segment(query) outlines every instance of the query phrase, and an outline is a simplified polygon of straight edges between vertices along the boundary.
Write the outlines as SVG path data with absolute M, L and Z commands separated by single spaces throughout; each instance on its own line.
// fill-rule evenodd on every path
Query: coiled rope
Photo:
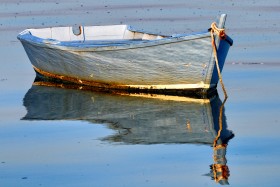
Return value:
M 211 25 L 210 32 L 211 36 L 211 40 L 213 51 L 214 56 L 217 70 L 219 78 L 219 80 L 225 96 L 225 99 L 229 98 L 228 97 L 224 84 L 222 78 L 221 71 L 220 71 L 218 59 L 217 54 L 217 49 L 215 41 L 215 33 L 221 40 L 225 40 L 226 38 L 225 29 L 219 29 L 214 21 Z

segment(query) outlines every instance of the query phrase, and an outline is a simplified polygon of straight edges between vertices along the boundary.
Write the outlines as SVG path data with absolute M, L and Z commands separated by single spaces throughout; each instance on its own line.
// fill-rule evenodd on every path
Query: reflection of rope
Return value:
M 224 106 L 226 102 L 227 98 L 226 94 L 225 97 L 225 98 L 220 107 L 219 112 L 219 129 L 213 143 L 213 149 L 214 151 L 219 149 L 223 149 L 226 148 L 227 144 L 225 144 L 217 145 L 217 142 L 220 137 L 222 129 L 223 129 L 223 112 Z M 218 182 L 223 179 L 228 179 L 229 174 L 229 170 L 227 166 L 222 164 L 213 164 L 212 166 L 213 176 L 215 181 Z M 216 158 L 214 155 L 214 162 L 216 163 L 219 161 L 217 160 L 222 158 Z M 218 172 L 219 173 L 223 174 L 220 176 L 218 176 Z
M 218 74 L 219 78 L 219 80 L 221 84 L 225 97 L 226 98 L 228 97 L 227 93 L 225 89 L 225 87 L 223 83 L 221 72 L 219 66 L 217 55 L 217 48 L 216 46 L 214 34 L 218 35 L 220 38 L 220 39 L 224 40 L 226 37 L 225 30 L 223 29 L 221 29 L 217 27 L 215 22 L 214 21 L 211 25 L 211 29 L 210 31 L 211 35 L 212 43 L 213 52 L 216 64 Z
M 216 182 L 220 182 L 218 181 L 223 180 L 226 179 L 227 181 L 229 174 L 229 170 L 227 166 L 225 165 L 217 164 L 213 164 L 212 167 L 214 177 L 213 175 L 213 177 Z M 218 172 L 221 175 L 219 176 L 218 177 Z
M 221 106 L 220 105 L 219 116 L 219 129 L 213 143 L 213 149 L 214 151 L 222 148 L 226 148 L 227 144 L 216 145 L 221 135 L 221 133 L 223 129 L 223 112 L 225 104 L 227 100 L 227 96 L 225 93 L 225 98 Z M 213 176 L 215 181 L 218 182 L 223 179 L 228 179 L 229 174 L 229 170 L 227 166 L 225 165 L 217 164 L 213 164 L 212 166 Z M 218 160 L 215 156 L 214 158 L 214 162 L 217 163 L 218 161 Z M 219 178 L 217 172 L 223 173 L 222 174 Z
M 220 137 L 221 132 L 223 128 L 223 111 L 225 103 L 226 103 L 227 97 L 225 97 L 225 98 L 221 106 L 220 105 L 219 114 L 219 129 L 217 133 L 217 136 L 216 136 L 214 141 L 213 144 L 214 149 L 217 145 L 217 142 Z

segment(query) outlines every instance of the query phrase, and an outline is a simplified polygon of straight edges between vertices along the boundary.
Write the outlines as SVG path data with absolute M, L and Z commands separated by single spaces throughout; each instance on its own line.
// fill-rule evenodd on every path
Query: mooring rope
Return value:
M 210 31 L 211 35 L 211 40 L 213 51 L 214 56 L 217 70 L 219 78 L 220 83 L 224 93 L 225 98 L 220 107 L 219 116 L 219 129 L 213 143 L 213 147 L 214 149 L 216 148 L 218 139 L 220 138 L 221 132 L 223 128 L 223 113 L 224 105 L 228 97 L 225 87 L 223 82 L 218 60 L 217 53 L 217 49 L 215 41 L 215 33 L 221 40 L 225 40 L 226 38 L 225 30 L 223 29 L 218 28 L 215 22 L 214 21 L 211 25 Z
M 215 22 L 214 21 L 211 25 L 210 34 L 211 32 L 211 40 L 213 51 L 214 56 L 217 70 L 219 78 L 219 80 L 225 96 L 225 98 L 229 98 L 228 97 L 222 78 L 221 71 L 220 71 L 218 59 L 217 54 L 217 49 L 215 41 L 215 37 L 214 34 L 215 34 L 220 37 L 219 38 L 223 40 L 227 38 L 226 37 L 225 30 L 223 29 L 221 29 L 217 27 Z
M 217 133 L 217 135 L 214 140 L 213 144 L 213 148 L 216 148 L 218 139 L 220 138 L 221 132 L 223 129 L 223 112 L 225 103 L 226 103 L 227 98 L 226 96 L 220 107 L 219 112 L 219 129 Z

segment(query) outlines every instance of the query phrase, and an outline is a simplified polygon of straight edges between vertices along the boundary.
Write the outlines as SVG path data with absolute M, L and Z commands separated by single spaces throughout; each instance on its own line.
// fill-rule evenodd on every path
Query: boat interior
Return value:
M 164 38 L 169 36 L 154 34 L 138 31 L 127 25 L 110 25 L 108 26 L 93 26 L 61 27 L 55 27 L 36 29 L 28 29 L 31 35 L 44 39 L 49 39 L 67 42 L 72 41 L 81 41 L 104 40 L 155 40 Z

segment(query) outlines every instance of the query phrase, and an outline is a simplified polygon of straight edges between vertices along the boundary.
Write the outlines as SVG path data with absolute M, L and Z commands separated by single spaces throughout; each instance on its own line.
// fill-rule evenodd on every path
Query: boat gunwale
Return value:
M 45 39 L 35 36 L 30 33 L 29 28 L 20 33 L 17 37 L 21 42 L 25 42 L 39 47 L 48 48 L 58 49 L 62 50 L 82 52 L 91 51 L 104 51 L 121 50 L 141 48 L 152 47 L 161 45 L 165 45 L 201 39 L 211 37 L 208 31 L 190 34 L 178 34 L 167 37 L 161 39 L 149 40 L 131 40 L 127 39 L 117 40 L 90 40 L 86 42 L 80 41 L 61 41 L 53 39 Z M 71 45 L 71 43 L 76 43 L 76 45 Z

